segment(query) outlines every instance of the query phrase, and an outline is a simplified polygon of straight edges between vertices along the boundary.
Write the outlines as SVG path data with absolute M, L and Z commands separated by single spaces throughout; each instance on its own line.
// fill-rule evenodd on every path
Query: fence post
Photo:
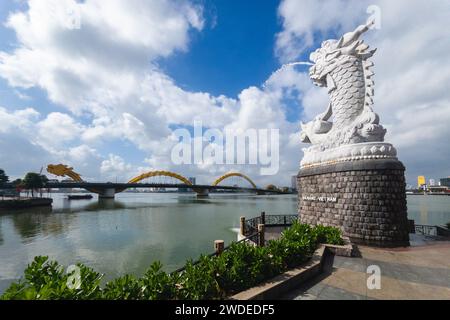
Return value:
M 265 220 L 266 216 L 266 213 L 265 212 L 261 212 L 261 224 L 265 225 L 266 221 L 265 223 L 266 218 Z
M 409 226 L 409 232 L 414 234 L 415 232 L 415 220 L 408 220 Z
M 244 236 L 246 235 L 245 224 L 245 217 L 243 216 L 241 217 L 240 218 L 240 233 L 243 237 Z
M 258 234 L 259 232 L 258 241 L 258 246 L 263 247 L 265 246 L 265 225 L 263 224 L 258 224 Z
M 215 240 L 214 242 L 214 246 L 216 255 L 220 255 L 224 250 L 224 241 L 222 240 Z

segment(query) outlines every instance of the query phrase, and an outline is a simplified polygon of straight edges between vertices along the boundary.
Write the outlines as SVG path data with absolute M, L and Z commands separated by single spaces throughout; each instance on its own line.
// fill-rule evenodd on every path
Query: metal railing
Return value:
M 293 224 L 294 222 L 298 220 L 298 215 L 267 215 L 265 218 L 265 225 L 270 227 L 271 226 L 289 226 Z
M 436 226 L 424 225 L 417 225 L 417 223 L 414 227 L 415 229 L 415 233 L 418 233 L 424 235 L 433 236 L 437 236 L 437 233 Z
M 227 250 L 229 250 L 232 245 L 246 242 L 252 245 L 263 245 L 267 242 L 264 239 L 264 227 L 261 232 L 258 227 L 262 225 L 270 227 L 277 226 L 288 226 L 292 225 L 294 221 L 298 220 L 298 215 L 266 215 L 263 211 L 260 216 L 246 220 L 245 219 L 244 226 L 244 234 L 241 235 L 245 237 L 244 238 L 225 247 L 219 252 L 216 252 L 206 255 L 208 257 L 213 257 L 218 255 Z M 180 273 L 186 270 L 186 266 L 184 266 L 170 273 L 171 274 Z M 193 261 L 191 265 L 195 265 L 200 262 L 200 258 L 199 260 Z
M 258 226 L 259 224 L 263 224 L 262 222 L 262 218 L 261 216 L 246 220 L 245 221 L 244 236 L 251 235 L 257 233 L 258 233 Z
M 450 230 L 447 228 L 441 226 L 423 225 L 419 225 L 415 224 L 414 228 L 415 232 L 423 235 L 430 236 L 450 237 Z
M 265 225 L 265 227 L 284 226 L 291 226 L 294 222 L 298 220 L 298 215 L 266 215 L 265 212 L 262 212 L 261 215 L 247 220 L 245 220 L 244 229 L 244 236 L 258 232 L 258 225 L 261 224 Z

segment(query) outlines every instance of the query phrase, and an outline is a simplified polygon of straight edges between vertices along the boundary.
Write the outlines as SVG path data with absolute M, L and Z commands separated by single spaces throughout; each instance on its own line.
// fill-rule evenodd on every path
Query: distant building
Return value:
M 189 177 L 188 180 L 194 185 L 196 185 L 196 178 L 194 177 Z
M 450 187 L 444 186 L 432 186 L 430 187 L 429 188 L 429 194 L 441 194 L 450 195 Z
M 443 186 L 450 187 L 450 177 L 446 177 L 448 178 L 444 178 L 440 179 L 440 185 Z
M 436 184 L 435 179 L 429 179 L 429 186 L 436 186 Z
M 297 190 L 297 176 L 292 176 L 291 179 L 291 186 L 292 190 Z
M 418 187 L 419 189 L 423 187 L 424 186 L 426 186 L 426 181 L 425 176 L 418 176 Z

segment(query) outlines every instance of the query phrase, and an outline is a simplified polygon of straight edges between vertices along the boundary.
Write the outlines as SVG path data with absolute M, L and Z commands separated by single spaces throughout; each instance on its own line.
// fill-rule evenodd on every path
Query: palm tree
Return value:
M 34 196 L 34 191 L 38 189 L 42 189 L 48 181 L 47 176 L 36 173 L 30 172 L 26 174 L 26 175 L 22 182 L 23 187 L 26 189 L 31 190 L 32 196 L 33 198 Z M 42 194 L 41 192 L 41 196 L 42 198 Z
M 12 180 L 12 184 L 16 190 L 18 196 L 20 199 L 21 194 L 21 190 L 24 188 L 23 181 L 22 179 L 17 179 L 13 181 Z

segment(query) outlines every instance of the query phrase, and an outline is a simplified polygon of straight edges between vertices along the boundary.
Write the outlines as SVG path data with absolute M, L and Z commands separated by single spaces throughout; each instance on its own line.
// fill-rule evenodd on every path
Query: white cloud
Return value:
M 307 0 L 298 1 L 294 0 L 285 0 L 281 2 L 278 11 L 278 15 L 282 18 L 283 30 L 277 35 L 276 44 L 276 52 L 283 62 L 291 61 L 296 58 L 306 50 L 309 50 L 315 43 L 323 41 L 323 35 L 331 30 L 335 30 L 339 33 L 346 32 L 354 27 L 354 22 L 362 19 L 368 4 L 364 1 L 331 0 L 327 1 Z
M 87 114 L 92 118 L 91 123 L 83 126 L 82 141 L 89 144 L 114 140 L 128 140 L 147 153 L 161 153 L 167 149 L 170 135 L 169 124 L 192 125 L 193 116 L 201 117 L 207 125 L 220 126 L 232 120 L 237 104 L 235 100 L 222 96 L 214 97 L 207 93 L 197 92 L 187 92 L 179 88 L 172 79 L 158 70 L 154 59 L 167 56 L 176 51 L 187 50 L 189 42 L 189 31 L 203 29 L 202 7 L 183 1 L 172 1 L 116 0 L 110 1 L 88 0 L 78 4 L 80 23 L 80 29 L 67 28 L 65 22 L 67 6 L 76 4 L 71 0 L 28 0 L 29 8 L 26 12 L 17 12 L 9 16 L 7 26 L 15 31 L 19 42 L 18 48 L 9 53 L 0 51 L 0 74 L 14 87 L 40 87 L 47 92 L 50 100 L 66 108 L 76 116 Z M 79 127 L 74 122 L 54 128 L 50 118 L 42 124 L 44 133 L 47 129 L 62 131 L 56 139 L 41 139 L 49 148 L 57 148 L 71 139 L 70 133 L 79 133 Z
M 60 146 L 64 143 L 72 141 L 80 135 L 84 128 L 79 124 L 71 117 L 69 115 L 57 112 L 54 112 L 47 115 L 46 119 L 38 123 L 37 126 L 39 136 L 39 140 L 41 143 L 51 147 Z
M 203 20 L 200 8 L 192 5 L 187 2 L 159 0 L 152 1 L 138 0 L 125 1 L 121 0 L 102 1 L 98 0 L 90 0 L 75 4 L 75 0 L 28 0 L 29 9 L 25 12 L 17 12 L 10 15 L 6 25 L 15 31 L 20 45 L 12 53 L 0 52 L 0 74 L 13 86 L 27 88 L 37 86 L 47 91 L 51 100 L 68 108 L 73 112 L 78 114 L 83 111 L 105 112 L 106 106 L 119 103 L 135 92 L 144 78 L 154 59 L 167 56 L 178 50 L 187 50 L 190 29 L 202 30 Z M 68 4 L 79 8 L 80 29 L 67 28 L 64 21 Z M 91 110 L 95 104 L 97 109 Z
M 154 63 L 155 58 L 168 56 L 177 50 L 187 50 L 190 30 L 201 30 L 203 26 L 202 9 L 188 2 L 170 1 L 124 1 L 114 0 L 107 4 L 103 1 L 89 0 L 80 4 L 80 29 L 68 29 L 64 22 L 65 8 L 69 2 L 29 0 L 29 11 L 10 14 L 7 25 L 15 31 L 20 44 L 12 53 L 0 52 L 0 74 L 14 87 L 39 87 L 45 90 L 52 101 L 66 108 L 76 116 L 87 114 L 93 119 L 89 124 L 81 125 L 70 116 L 62 113 L 53 113 L 37 125 L 40 134 L 34 140 L 54 154 L 71 154 L 67 148 L 77 143 L 72 139 L 80 134 L 80 143 L 91 146 L 110 141 L 130 141 L 138 148 L 148 154 L 147 162 L 159 167 L 169 165 L 171 147 L 175 142 L 171 135 L 170 124 L 192 126 L 194 119 L 201 120 L 205 126 L 221 128 L 233 122 L 256 126 L 270 121 L 274 124 L 285 117 L 276 107 L 275 99 L 261 93 L 259 98 L 271 99 L 271 106 L 258 108 L 258 101 L 251 97 L 258 89 L 243 90 L 241 101 L 223 96 L 216 97 L 204 92 L 187 92 L 178 87 L 171 78 L 160 71 Z M 113 165 L 118 170 L 128 171 L 128 165 L 122 164 L 115 158 L 108 158 L 102 167 Z M 205 167 L 205 171 L 213 169 Z M 254 121 L 259 118 L 259 124 Z
M 34 121 L 38 120 L 39 114 L 36 110 L 32 108 L 28 108 L 20 110 L 16 110 L 11 112 L 4 108 L 0 107 L 0 132 L 4 132 L 3 133 L 19 129 L 26 129 L 32 126 Z
M 13 178 L 23 177 L 27 171 L 38 171 L 48 164 L 61 162 L 73 165 L 85 178 L 92 179 L 98 175 L 99 162 L 101 157 L 96 150 L 86 145 L 71 146 L 82 130 L 82 126 L 74 121 L 69 115 L 58 113 L 50 113 L 44 120 L 40 120 L 40 115 L 34 108 L 29 108 L 12 111 L 0 107 L 0 151 L 0 165 L 8 171 Z
M 375 109 L 380 115 L 382 124 L 388 128 L 387 141 L 393 142 L 398 147 L 400 158 L 406 164 L 409 180 L 413 181 L 419 173 L 438 178 L 449 174 L 448 161 L 436 161 L 436 159 L 448 159 L 450 155 L 447 139 L 450 133 L 449 120 L 450 92 L 447 87 L 450 82 L 450 42 L 443 39 L 450 39 L 450 30 L 447 26 L 450 9 L 447 3 L 439 1 L 406 0 L 398 1 L 381 0 L 375 3 L 381 10 L 381 29 L 369 31 L 364 37 L 369 45 L 379 48 L 374 58 L 376 77 Z M 323 1 L 306 1 L 284 0 L 280 6 L 279 14 L 283 22 L 283 30 L 278 34 L 276 48 L 281 61 L 292 61 L 313 50 L 312 44 L 326 39 L 324 35 L 334 31 L 338 36 L 366 22 L 369 17 L 365 10 L 373 1 L 343 1 L 339 0 Z M 305 118 L 309 118 L 325 109 L 327 103 L 324 94 L 324 90 L 311 89 L 303 92 L 302 100 Z
M 112 0 L 87 0 L 80 3 L 81 29 L 68 29 L 64 21 L 64 6 L 74 1 L 53 1 L 29 0 L 29 9 L 10 15 L 7 25 L 17 33 L 18 45 L 12 52 L 0 52 L 0 74 L 11 86 L 21 88 L 38 87 L 46 91 L 51 101 L 60 105 L 72 114 L 60 112 L 44 115 L 44 121 L 34 108 L 11 112 L 0 108 L 0 133 L 8 134 L 20 127 L 21 138 L 46 151 L 49 159 L 73 159 L 73 165 L 87 171 L 86 175 L 94 178 L 111 173 L 124 179 L 149 168 L 170 168 L 186 175 L 194 175 L 208 182 L 212 176 L 230 170 L 242 170 L 254 177 L 258 176 L 259 167 L 195 166 L 170 166 L 170 149 L 175 142 L 168 125 L 192 126 L 194 119 L 201 120 L 206 127 L 229 128 L 280 128 L 281 170 L 279 176 L 260 179 L 262 185 L 276 180 L 289 185 L 290 176 L 296 173 L 301 155 L 298 133 L 300 125 L 287 122 L 284 98 L 298 100 L 300 117 L 306 121 L 325 109 L 328 99 L 326 90 L 314 87 L 304 69 L 289 68 L 270 77 L 264 88 L 252 87 L 244 88 L 238 97 L 214 96 L 206 92 L 189 92 L 182 89 L 157 67 L 156 59 L 169 56 L 175 52 L 189 50 L 189 32 L 202 30 L 205 23 L 201 8 L 189 2 L 176 1 Z M 398 145 L 401 157 L 413 176 L 439 150 L 441 158 L 450 156 L 445 137 L 449 135 L 448 120 L 450 96 L 447 86 L 450 81 L 449 30 L 446 26 L 450 8 L 444 2 L 406 1 L 382 1 L 377 2 L 381 9 L 382 29 L 369 32 L 365 37 L 369 44 L 380 49 L 375 57 L 376 69 L 376 110 L 389 131 L 387 139 Z M 278 11 L 283 28 L 276 38 L 275 51 L 282 63 L 307 55 L 332 33 L 339 35 L 352 29 L 367 19 L 366 9 L 372 1 L 311 1 L 283 0 Z M 147 155 L 139 168 L 120 155 L 114 154 L 103 156 L 96 151 L 99 144 L 110 142 L 130 141 Z M 447 175 L 448 164 L 440 162 L 423 174 Z
M 109 179 L 108 181 L 121 181 L 123 182 L 128 181 L 132 178 L 140 174 L 151 171 L 156 169 L 154 167 L 144 166 L 136 166 L 126 162 L 122 157 L 114 154 L 109 154 L 108 159 L 106 159 L 101 162 L 100 171 L 102 178 Z M 146 163 L 151 161 L 145 160 Z

